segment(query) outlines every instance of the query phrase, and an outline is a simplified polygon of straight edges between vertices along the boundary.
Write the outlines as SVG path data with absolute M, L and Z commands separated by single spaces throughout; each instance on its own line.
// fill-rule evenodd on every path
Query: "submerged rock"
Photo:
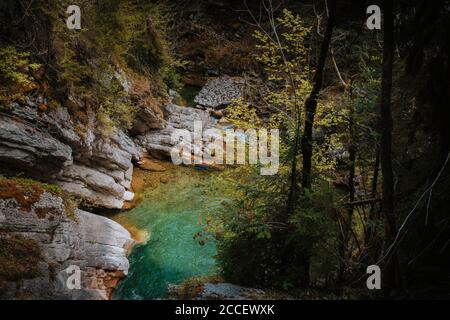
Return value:
M 265 292 L 259 289 L 251 288 L 244 287 L 229 283 L 216 283 L 218 284 L 210 283 L 204 283 L 203 288 L 198 297 L 200 299 L 219 299 L 242 300 L 259 299 L 263 299 Z
M 171 297 L 178 299 L 186 299 L 186 298 L 198 300 L 256 300 L 267 299 L 267 295 L 263 290 L 245 287 L 229 283 L 208 283 L 199 284 L 192 288 L 186 288 L 186 283 L 179 285 L 169 284 L 167 288 L 168 294 Z M 186 292 L 190 292 L 194 296 L 185 297 Z
M 143 158 L 138 164 L 139 168 L 143 170 L 155 172 L 162 172 L 166 171 L 166 168 L 158 162 L 148 158 Z
M 118 281 L 128 273 L 129 263 L 126 256 L 134 242 L 128 231 L 112 220 L 80 210 L 71 209 L 60 196 L 37 188 L 30 187 L 20 189 L 23 194 L 19 193 L 11 195 L 0 193 L 0 235 L 1 248 L 0 257 L 0 299 L 110 299 Z M 35 201 L 24 205 L 21 196 L 32 197 Z M 76 279 L 78 270 L 80 277 L 79 288 Z

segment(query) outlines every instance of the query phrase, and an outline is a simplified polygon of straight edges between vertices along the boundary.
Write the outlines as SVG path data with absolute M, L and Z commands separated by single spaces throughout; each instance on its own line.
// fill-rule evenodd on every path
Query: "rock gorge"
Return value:
M 162 19 L 163 13 L 168 7 L 160 4 L 128 1 L 85 3 L 81 6 L 83 30 L 67 30 L 62 18 L 67 8 L 60 2 L 33 3 L 27 12 L 34 22 L 23 19 L 24 1 L 6 1 L 0 12 L 0 82 L 0 236 L 0 299 L 109 299 L 118 281 L 128 273 L 127 253 L 133 242 L 129 233 L 117 223 L 99 214 L 106 212 L 115 212 L 130 208 L 135 198 L 132 183 L 134 168 L 145 165 L 147 156 L 168 160 L 172 146 L 171 135 L 175 129 L 192 130 L 194 121 L 201 121 L 205 130 L 216 122 L 210 117 L 211 108 L 221 108 L 240 94 L 230 77 L 218 78 L 221 73 L 237 74 L 232 67 L 226 72 L 209 72 L 221 64 L 219 56 L 204 67 L 198 59 L 191 59 L 190 53 L 195 51 L 183 42 L 203 46 L 209 39 L 189 39 L 196 26 L 190 25 L 181 30 L 169 30 Z M 195 85 L 201 87 L 214 76 L 199 96 L 197 108 L 179 106 L 184 100 L 172 88 L 180 88 L 180 81 L 171 79 L 180 76 L 187 85 L 189 76 L 196 80 Z M 80 266 L 83 280 L 81 290 L 69 291 L 64 285 L 68 275 L 65 271 L 71 264 Z M 177 52 L 190 63 L 179 76 L 178 64 L 174 56 Z M 120 114 L 115 118 L 132 120 L 124 126 L 112 121 L 111 109 Z M 65 206 L 65 196 L 73 197 L 82 210 Z M 200 16 L 179 18 L 174 15 L 173 20 L 199 21 Z M 31 34 L 35 42 L 33 48 L 23 49 Z M 52 186 L 51 191 L 41 187 L 41 182 Z M 62 190 L 62 194 L 53 192 L 54 185 Z M 108 110 L 101 109 L 110 102 L 114 105 Z M 205 26 L 217 20 L 204 20 Z M 126 109 L 117 108 L 120 103 L 126 104 Z M 102 117 L 109 124 L 106 132 Z M 17 74 L 24 81 L 16 83 Z M 231 22 L 223 25 L 226 30 Z M 189 49 L 186 53 L 181 47 Z
M 94 113 L 88 113 L 88 123 L 81 126 L 62 104 L 45 110 L 40 110 L 39 105 L 46 102 L 43 97 L 29 98 L 25 104 L 16 103 L 0 111 L 0 162 L 3 173 L 11 176 L 23 174 L 36 180 L 58 185 L 64 192 L 84 201 L 84 205 L 102 209 L 120 210 L 135 197 L 131 187 L 133 168 L 144 163 L 143 155 L 169 160 L 172 146 L 171 135 L 175 129 L 186 129 L 192 132 L 194 121 L 201 121 L 205 130 L 215 125 L 209 110 L 178 106 L 170 102 L 162 107 L 165 116 L 161 117 L 149 108 L 141 108 L 134 120 L 133 127 L 127 134 L 115 126 L 107 137 L 99 130 Z M 35 267 L 39 272 L 37 277 L 20 279 L 21 285 L 16 287 L 13 282 L 2 283 L 5 298 L 24 297 L 35 298 L 104 299 L 110 298 L 116 284 L 129 271 L 126 254 L 133 242 L 129 233 L 117 223 L 104 217 L 77 209 L 70 219 L 61 198 L 45 191 L 24 212 L 12 193 L 0 194 L 0 211 L 2 215 L 0 220 L 1 240 L 9 242 L 14 241 L 32 242 L 40 253 Z M 70 291 L 63 285 L 67 278 L 64 271 L 73 262 L 81 266 L 83 277 L 82 290 Z M 233 86 L 229 96 L 234 96 L 236 92 Z M 44 210 L 50 214 L 39 215 Z M 216 99 L 213 93 L 209 100 Z M 225 78 L 225 87 L 229 80 Z M 219 83 L 220 78 L 212 83 Z M 231 101 L 232 97 L 224 98 Z M 224 91 L 222 97 L 228 93 Z

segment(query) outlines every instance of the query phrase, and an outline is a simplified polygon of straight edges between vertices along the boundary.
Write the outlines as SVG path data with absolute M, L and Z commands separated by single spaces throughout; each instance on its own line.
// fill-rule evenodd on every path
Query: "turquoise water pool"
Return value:
M 146 299 L 163 298 L 166 294 L 167 284 L 177 284 L 188 278 L 195 276 L 216 274 L 218 271 L 215 259 L 216 249 L 214 237 L 208 236 L 202 232 L 202 236 L 194 238 L 197 233 L 202 231 L 206 213 L 219 205 L 220 199 L 212 197 L 208 191 L 209 182 L 212 178 L 210 173 L 193 170 L 183 171 L 173 180 L 145 193 L 143 202 L 136 208 L 128 212 L 121 213 L 115 220 L 134 226 L 147 232 L 149 237 L 147 243 L 135 246 L 129 258 L 130 262 L 130 269 L 129 274 L 119 285 L 114 295 L 114 299 Z M 205 243 L 200 245 L 199 241 Z

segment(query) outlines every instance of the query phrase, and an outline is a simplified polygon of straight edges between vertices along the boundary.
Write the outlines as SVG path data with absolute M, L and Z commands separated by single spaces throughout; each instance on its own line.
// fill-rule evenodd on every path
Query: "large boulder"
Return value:
M 243 287 L 241 286 L 229 283 L 206 283 L 203 285 L 203 289 L 199 294 L 198 298 L 208 300 L 214 299 L 229 300 L 245 300 L 260 299 L 264 299 L 265 295 L 265 292 L 259 289 Z
M 194 102 L 198 104 L 198 106 L 205 109 L 208 108 L 219 109 L 224 108 L 233 102 L 234 99 L 239 99 L 242 95 L 242 89 L 243 81 L 242 79 L 227 77 L 229 76 L 222 76 L 208 81 L 195 98 Z
M 45 190 L 36 185 L 32 186 L 17 185 L 11 180 L 3 180 L 0 184 L 0 298 L 5 299 L 107 299 L 111 298 L 118 281 L 128 273 L 129 265 L 127 255 L 133 243 L 129 232 L 112 220 L 73 208 L 58 195 Z M 76 274 L 80 275 L 80 286 L 77 288 Z

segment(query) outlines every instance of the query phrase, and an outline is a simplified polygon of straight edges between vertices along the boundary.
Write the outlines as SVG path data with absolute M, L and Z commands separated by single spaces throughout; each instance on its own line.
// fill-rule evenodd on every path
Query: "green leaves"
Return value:
M 284 8 L 282 15 L 277 20 L 277 33 L 279 37 L 271 32 L 265 32 L 257 30 L 254 35 L 258 42 L 257 48 L 259 53 L 257 59 L 263 66 L 268 75 L 268 80 L 282 83 L 286 86 L 292 85 L 291 80 L 299 84 L 307 78 L 308 71 L 307 60 L 309 50 L 306 41 L 312 28 L 305 26 L 303 22 L 299 16 Z
M 19 52 L 12 46 L 7 46 L 5 47 L 0 47 L 0 81 L 2 85 L 0 89 L 0 103 L 3 107 L 7 107 L 12 102 L 25 99 L 25 93 L 38 87 L 30 73 L 40 68 L 40 65 L 36 63 L 31 63 L 29 59 L 30 54 L 26 52 Z

